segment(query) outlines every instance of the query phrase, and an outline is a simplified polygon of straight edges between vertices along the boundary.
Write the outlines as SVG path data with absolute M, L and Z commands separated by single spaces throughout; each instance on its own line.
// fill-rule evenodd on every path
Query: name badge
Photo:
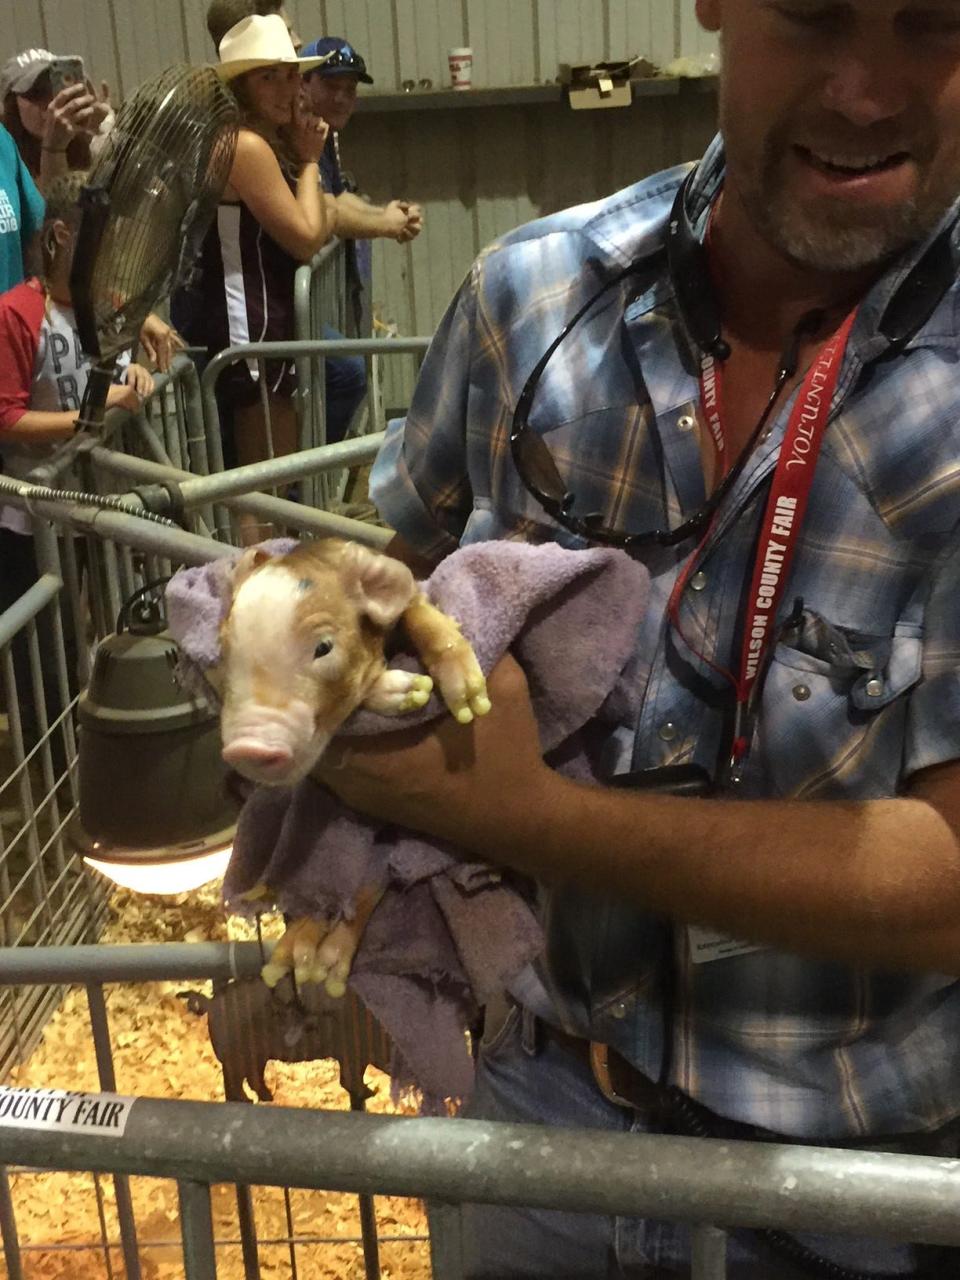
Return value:
M 763 950 L 763 945 L 733 939 L 709 928 L 689 924 L 687 928 L 691 959 L 694 964 L 701 964 L 740 956 Z

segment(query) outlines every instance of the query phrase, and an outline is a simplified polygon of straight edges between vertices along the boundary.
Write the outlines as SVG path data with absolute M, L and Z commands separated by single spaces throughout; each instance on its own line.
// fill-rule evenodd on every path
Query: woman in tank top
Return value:
M 327 124 L 301 109 L 301 74 L 325 59 L 298 59 L 281 15 L 246 17 L 227 33 L 220 45 L 219 75 L 230 83 L 243 113 L 235 157 L 216 217 L 203 244 L 199 284 L 177 308 L 178 325 L 191 342 L 205 347 L 209 358 L 227 347 L 241 343 L 293 339 L 294 271 L 309 260 L 335 232 L 335 207 L 322 191 L 318 166 L 328 131 Z M 255 360 L 232 365 L 218 380 L 218 395 L 224 430 L 231 433 L 236 461 L 244 465 L 270 456 L 263 398 L 269 402 L 273 455 L 281 456 L 297 449 L 297 425 L 293 397 L 295 378 L 292 360 L 267 362 L 263 389 Z M 250 519 L 242 528 L 244 542 L 256 541 L 270 532 Z

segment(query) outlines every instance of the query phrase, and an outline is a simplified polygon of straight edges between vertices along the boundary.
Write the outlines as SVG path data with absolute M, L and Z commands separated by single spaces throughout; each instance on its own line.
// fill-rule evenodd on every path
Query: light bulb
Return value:
M 120 886 L 139 893 L 159 895 L 174 895 L 192 890 L 224 875 L 232 852 L 232 845 L 202 855 L 178 860 L 144 861 L 123 861 L 103 860 L 85 855 L 84 862 Z

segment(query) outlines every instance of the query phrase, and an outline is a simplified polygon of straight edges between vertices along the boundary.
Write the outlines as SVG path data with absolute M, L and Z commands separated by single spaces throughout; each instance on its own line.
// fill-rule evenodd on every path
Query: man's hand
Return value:
M 421 206 L 415 203 L 404 202 L 406 213 L 406 224 L 403 230 L 397 237 L 398 243 L 406 243 L 416 238 L 421 233 L 423 222 L 423 216 Z
M 406 229 L 408 221 L 408 206 L 405 201 L 391 200 L 383 209 L 384 237 L 393 239 L 399 242 Z
M 177 353 L 186 347 L 184 341 L 177 331 L 155 314 L 151 314 L 146 319 L 140 331 L 139 340 L 147 359 L 162 373 L 168 372 Z
M 509 859 L 509 834 L 512 812 L 516 807 L 529 812 L 547 804 L 544 797 L 555 776 L 542 760 L 539 736 L 523 672 L 511 655 L 500 661 L 487 680 L 493 710 L 466 727 L 445 716 L 436 729 L 417 733 L 390 732 L 377 738 L 357 739 L 332 745 L 321 760 L 313 774 L 351 807 L 372 816 L 449 840 L 469 851 L 501 861 Z

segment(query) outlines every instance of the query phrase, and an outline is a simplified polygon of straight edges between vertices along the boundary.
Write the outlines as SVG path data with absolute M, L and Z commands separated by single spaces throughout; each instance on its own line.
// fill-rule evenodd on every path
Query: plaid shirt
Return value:
M 507 435 L 520 389 L 541 354 L 593 291 L 633 260 L 651 255 L 649 278 L 627 278 L 566 341 L 545 371 L 530 417 L 577 494 L 578 509 L 602 511 L 607 524 L 637 530 L 675 525 L 705 500 L 695 415 L 699 394 L 696 370 L 686 351 L 660 249 L 671 204 L 686 168 L 654 176 L 604 201 L 559 213 L 517 230 L 482 253 L 439 327 L 406 421 L 393 423 L 373 473 L 373 495 L 384 517 L 421 553 L 437 556 L 468 542 L 501 537 L 583 544 L 553 524 L 521 485 L 511 460 Z M 742 795 L 860 800 L 896 795 L 913 772 L 960 756 L 960 377 L 957 372 L 960 290 L 955 283 L 905 352 L 886 362 L 878 318 L 920 250 L 880 280 L 862 304 L 843 366 L 782 613 L 802 597 L 803 615 L 776 647 L 766 677 Z M 960 1114 L 960 983 L 944 976 L 877 972 L 766 949 L 694 966 L 684 926 L 674 930 L 673 1067 L 675 1082 L 721 1113 L 801 1137 L 843 1138 L 933 1128 Z M 679 640 L 665 618 L 670 591 L 692 548 L 645 555 L 654 582 L 651 603 L 638 643 L 637 670 L 644 692 L 639 720 L 622 726 L 609 743 L 611 771 L 696 760 L 712 771 L 730 740 L 731 690 Z M 612 1044 L 650 1075 L 659 1071 L 663 1020 L 658 986 L 665 938 L 654 920 L 585 904 L 578 928 L 560 942 L 591 971 L 582 993 L 567 990 L 560 1015 L 569 1027 Z M 781 405 L 768 438 L 758 446 L 726 503 L 681 603 L 682 630 L 703 656 L 728 669 L 735 660 L 759 521 L 793 399 Z M 716 142 L 704 158 L 695 193 L 702 223 L 722 181 L 722 151 Z

